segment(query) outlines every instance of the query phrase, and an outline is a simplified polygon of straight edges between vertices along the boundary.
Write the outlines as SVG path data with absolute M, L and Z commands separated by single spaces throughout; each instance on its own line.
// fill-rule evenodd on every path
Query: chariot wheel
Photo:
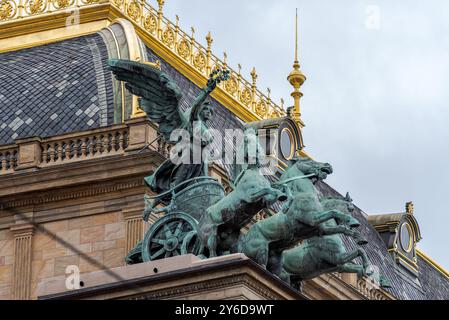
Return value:
M 144 262 L 157 260 L 170 257 L 187 254 L 201 255 L 203 251 L 203 246 L 197 235 L 197 228 L 198 222 L 188 214 L 181 212 L 176 212 L 167 215 L 157 220 L 146 233 L 142 246 L 142 257 Z

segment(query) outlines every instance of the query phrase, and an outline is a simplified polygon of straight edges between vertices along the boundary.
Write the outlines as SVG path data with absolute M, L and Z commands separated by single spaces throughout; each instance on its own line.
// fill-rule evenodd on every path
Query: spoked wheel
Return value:
M 203 247 L 197 235 L 197 221 L 189 215 L 181 212 L 169 214 L 161 218 L 154 223 L 145 235 L 142 248 L 142 255 L 143 261 L 152 261 L 175 256 L 182 255 L 190 253 L 196 255 L 201 255 L 203 251 Z

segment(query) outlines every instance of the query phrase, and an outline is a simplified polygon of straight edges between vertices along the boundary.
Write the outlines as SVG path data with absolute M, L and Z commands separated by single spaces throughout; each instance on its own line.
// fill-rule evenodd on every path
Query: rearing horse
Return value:
M 333 170 L 329 164 L 321 163 L 308 159 L 301 159 L 286 171 L 277 184 L 284 186 L 289 197 L 289 201 L 284 206 L 282 211 L 253 225 L 247 234 L 239 237 L 238 249 L 246 255 L 270 271 L 278 275 L 281 271 L 281 257 L 282 251 L 295 245 L 300 241 L 317 235 L 342 233 L 355 238 L 360 243 L 366 243 L 359 233 L 351 228 L 359 226 L 359 222 L 351 216 L 334 209 L 325 211 L 319 200 L 317 192 L 310 177 L 316 181 L 324 179 Z M 331 219 L 335 219 L 341 224 L 334 226 L 325 225 L 322 223 Z
M 314 278 L 322 274 L 334 272 L 349 273 L 357 273 L 359 277 L 365 276 L 370 276 L 373 272 L 370 261 L 362 247 L 347 253 L 341 238 L 338 234 L 331 235 L 315 236 L 305 240 L 299 245 L 291 249 L 283 251 L 282 256 L 282 278 L 290 283 L 290 277 L 300 281 Z M 346 198 L 325 199 L 321 202 L 325 210 L 335 209 L 350 214 L 354 209 L 352 201 L 347 193 Z M 334 218 L 323 222 L 323 225 L 330 227 L 338 226 Z M 383 288 L 388 286 L 388 280 L 380 275 L 380 284 Z M 356 264 L 352 260 L 358 257 L 362 258 L 362 264 Z

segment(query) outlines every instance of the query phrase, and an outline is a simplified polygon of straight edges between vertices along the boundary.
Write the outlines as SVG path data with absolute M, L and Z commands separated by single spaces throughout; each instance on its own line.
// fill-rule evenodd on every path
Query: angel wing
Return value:
M 172 131 L 183 126 L 186 120 L 179 105 L 182 95 L 181 90 L 169 76 L 156 68 L 149 65 L 134 61 L 117 59 L 109 59 L 108 64 L 119 81 L 125 82 L 125 87 L 133 94 L 140 97 L 140 106 L 150 119 L 159 125 L 159 130 L 166 140 L 170 142 L 170 135 Z

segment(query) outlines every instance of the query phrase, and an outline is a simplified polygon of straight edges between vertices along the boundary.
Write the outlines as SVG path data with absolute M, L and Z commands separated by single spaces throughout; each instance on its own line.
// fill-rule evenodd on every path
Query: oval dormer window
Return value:
M 280 147 L 282 155 L 285 159 L 289 160 L 293 157 L 294 149 L 293 137 L 292 134 L 289 129 L 285 128 L 281 131 L 280 143 Z
M 404 251 L 409 252 L 412 250 L 413 241 L 412 236 L 411 226 L 407 223 L 403 223 L 401 226 L 400 231 L 400 242 L 401 246 Z

